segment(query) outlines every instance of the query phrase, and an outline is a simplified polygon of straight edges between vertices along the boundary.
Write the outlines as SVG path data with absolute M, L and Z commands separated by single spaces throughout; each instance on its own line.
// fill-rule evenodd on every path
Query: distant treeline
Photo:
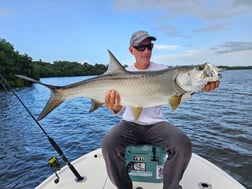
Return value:
M 71 76 L 97 75 L 104 73 L 107 69 L 107 65 L 99 64 L 91 65 L 87 63 L 81 64 L 77 62 L 61 61 L 55 61 L 52 65 L 51 63 L 43 62 L 42 60 L 38 61 L 32 61 L 32 58 L 25 54 L 21 54 L 17 51 L 15 51 L 14 46 L 5 40 L 0 38 L 0 73 L 9 83 L 13 87 L 21 87 L 31 85 L 31 83 L 20 79 L 14 76 L 15 74 L 19 74 L 28 76 L 36 79 L 40 79 L 42 77 L 48 77 Z M 2 83 L 4 82 L 0 82 L 0 89 L 3 89 Z
M 218 68 L 225 70 L 233 70 L 248 69 L 252 69 L 252 66 L 218 66 Z
M 107 65 L 99 64 L 91 65 L 86 62 L 82 64 L 77 62 L 61 61 L 56 61 L 52 64 L 53 63 L 43 62 L 42 60 L 38 61 L 33 61 L 31 57 L 26 54 L 21 54 L 17 51 L 15 51 L 14 46 L 5 40 L 0 38 L 0 73 L 9 83 L 13 87 L 21 87 L 31 85 L 31 83 L 15 77 L 15 74 L 19 74 L 28 76 L 39 80 L 42 77 L 49 77 L 72 76 L 97 75 L 103 74 L 107 69 Z M 245 67 L 237 66 L 232 67 L 226 66 L 219 66 L 217 67 L 224 70 L 241 69 L 252 69 L 252 66 L 243 66 Z M 4 82 L 0 82 L 0 89 L 3 89 L 2 83 Z
M 41 77 L 55 77 L 74 76 L 94 75 L 99 75 L 103 73 L 107 70 L 107 66 L 102 64 L 99 64 L 91 65 L 87 63 L 81 64 L 77 62 L 61 61 L 54 61 L 54 63 L 53 64 L 40 61 L 33 61 L 33 68 L 36 74 L 37 72 L 40 78 Z

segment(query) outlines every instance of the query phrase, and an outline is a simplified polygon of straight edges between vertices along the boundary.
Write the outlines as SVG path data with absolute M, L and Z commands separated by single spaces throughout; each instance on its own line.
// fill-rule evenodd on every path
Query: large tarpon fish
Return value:
M 142 108 L 166 104 L 169 103 L 172 111 L 176 109 L 180 103 L 183 95 L 190 94 L 200 91 L 208 82 L 220 80 L 220 76 L 216 67 L 208 63 L 192 66 L 182 66 L 169 68 L 159 71 L 152 71 L 130 72 L 125 69 L 109 50 L 110 60 L 108 70 L 102 75 L 89 79 L 68 85 L 64 86 L 52 86 L 22 75 L 16 75 L 17 77 L 46 86 L 51 90 L 51 96 L 45 107 L 39 115 L 38 120 L 42 119 L 63 102 L 67 99 L 78 97 L 90 98 L 92 101 L 92 105 L 89 112 L 94 111 L 104 103 L 106 92 L 109 90 L 115 90 L 119 92 L 120 96 L 120 102 L 122 106 L 128 106 L 132 107 L 132 112 L 136 120 L 137 120 L 141 113 Z

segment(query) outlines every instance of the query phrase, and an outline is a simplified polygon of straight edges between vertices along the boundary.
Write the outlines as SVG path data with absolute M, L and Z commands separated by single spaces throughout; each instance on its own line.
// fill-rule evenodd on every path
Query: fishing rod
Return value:
M 61 149 L 54 140 L 55 139 L 51 138 L 42 126 L 38 121 L 33 115 L 27 107 L 19 97 L 9 84 L 7 80 L 0 74 L 0 77 L 2 81 L 1 84 L 2 84 L 4 89 L 6 89 L 5 87 L 6 85 L 9 89 L 15 96 L 25 109 L 35 122 L 37 125 L 42 131 L 45 135 L 52 146 L 55 149 L 59 155 L 68 166 L 72 172 L 76 177 L 76 179 L 74 179 L 78 182 L 85 180 L 86 180 L 86 178 L 81 176 L 80 175 L 78 172 L 65 156 L 62 150 Z M 53 163 L 56 163 L 57 159 L 53 158 L 49 161 L 50 166 L 53 166 Z M 55 170 L 55 173 L 57 177 L 57 178 L 55 181 L 55 183 L 57 183 L 59 182 L 59 178 L 56 172 Z M 50 162 L 51 160 L 51 164 Z

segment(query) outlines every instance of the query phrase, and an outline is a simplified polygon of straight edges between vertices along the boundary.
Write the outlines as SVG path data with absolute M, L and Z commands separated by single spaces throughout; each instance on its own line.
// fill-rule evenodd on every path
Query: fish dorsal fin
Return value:
M 132 107 L 132 113 L 135 120 L 135 121 L 139 119 L 137 118 L 139 118 L 143 108 L 139 106 L 135 106 L 137 107 Z
M 108 74 L 118 74 L 125 73 L 127 72 L 123 66 L 121 64 L 112 53 L 110 50 L 108 50 L 110 58 L 109 67 L 108 65 L 108 70 L 104 73 L 105 75 Z
M 169 99 L 169 104 L 172 111 L 174 111 L 179 105 L 181 101 L 182 97 L 182 95 L 178 96 L 171 96 Z

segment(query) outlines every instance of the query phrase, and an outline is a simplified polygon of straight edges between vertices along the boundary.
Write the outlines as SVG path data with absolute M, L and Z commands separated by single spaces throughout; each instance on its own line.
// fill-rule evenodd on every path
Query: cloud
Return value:
M 222 65 L 227 66 L 237 66 L 241 65 L 246 66 L 250 66 L 252 65 L 251 58 L 251 51 L 235 51 L 231 53 L 217 54 L 210 49 L 204 48 L 200 48 L 202 49 L 194 49 L 181 51 L 176 53 L 166 54 L 159 54 L 155 53 L 152 58 L 153 61 L 171 66 L 182 65 L 193 65 L 200 64 L 205 62 L 209 62 L 218 66 Z
M 204 28 L 199 28 L 194 31 L 199 32 L 209 32 L 222 30 L 227 28 L 231 26 L 231 24 L 229 23 L 223 23 L 221 24 L 220 23 L 216 24 L 210 25 Z
M 236 5 L 240 6 L 238 5 L 244 6 L 248 7 L 246 6 L 252 6 L 252 1 L 250 0 L 235 0 L 234 2 L 234 6 L 238 6 Z
M 153 56 L 153 60 L 160 63 L 174 66 L 177 65 L 187 65 L 201 63 L 205 61 L 204 58 L 202 61 L 201 57 L 202 53 L 201 50 L 195 49 L 188 49 L 190 50 L 181 51 L 176 53 L 164 54 L 157 55 Z
M 179 46 L 177 45 L 169 45 L 155 44 L 154 48 L 155 46 L 155 49 L 160 50 L 174 50 L 179 49 Z
M 168 3 L 165 2 L 167 1 L 161 0 L 130 0 L 128 1 L 114 0 L 113 3 L 115 9 L 121 11 L 128 11 L 137 10 L 139 9 L 144 10 L 154 8 L 161 8 Z
M 164 32 L 166 35 L 171 36 L 175 36 L 179 35 L 179 33 L 176 28 L 177 27 L 170 26 L 166 26 L 162 25 L 164 26 L 160 26 L 156 28 Z
M 251 14 L 252 10 L 252 5 L 251 0 L 221 0 L 223 1 L 215 0 L 196 0 L 192 1 L 184 0 L 144 0 L 131 0 L 127 1 L 117 0 L 113 0 L 114 8 L 119 11 L 129 11 L 150 10 L 157 9 L 164 10 L 168 14 L 167 17 L 176 16 L 183 14 L 192 15 L 202 19 L 211 20 L 221 19 L 234 16 L 247 14 Z
M 13 10 L 3 7 L 0 3 L 0 16 L 9 16 L 14 14 Z
M 214 47 L 210 48 L 212 50 L 219 54 L 231 53 L 232 52 L 243 51 L 252 50 L 252 42 L 225 42 L 224 44 L 218 45 Z

